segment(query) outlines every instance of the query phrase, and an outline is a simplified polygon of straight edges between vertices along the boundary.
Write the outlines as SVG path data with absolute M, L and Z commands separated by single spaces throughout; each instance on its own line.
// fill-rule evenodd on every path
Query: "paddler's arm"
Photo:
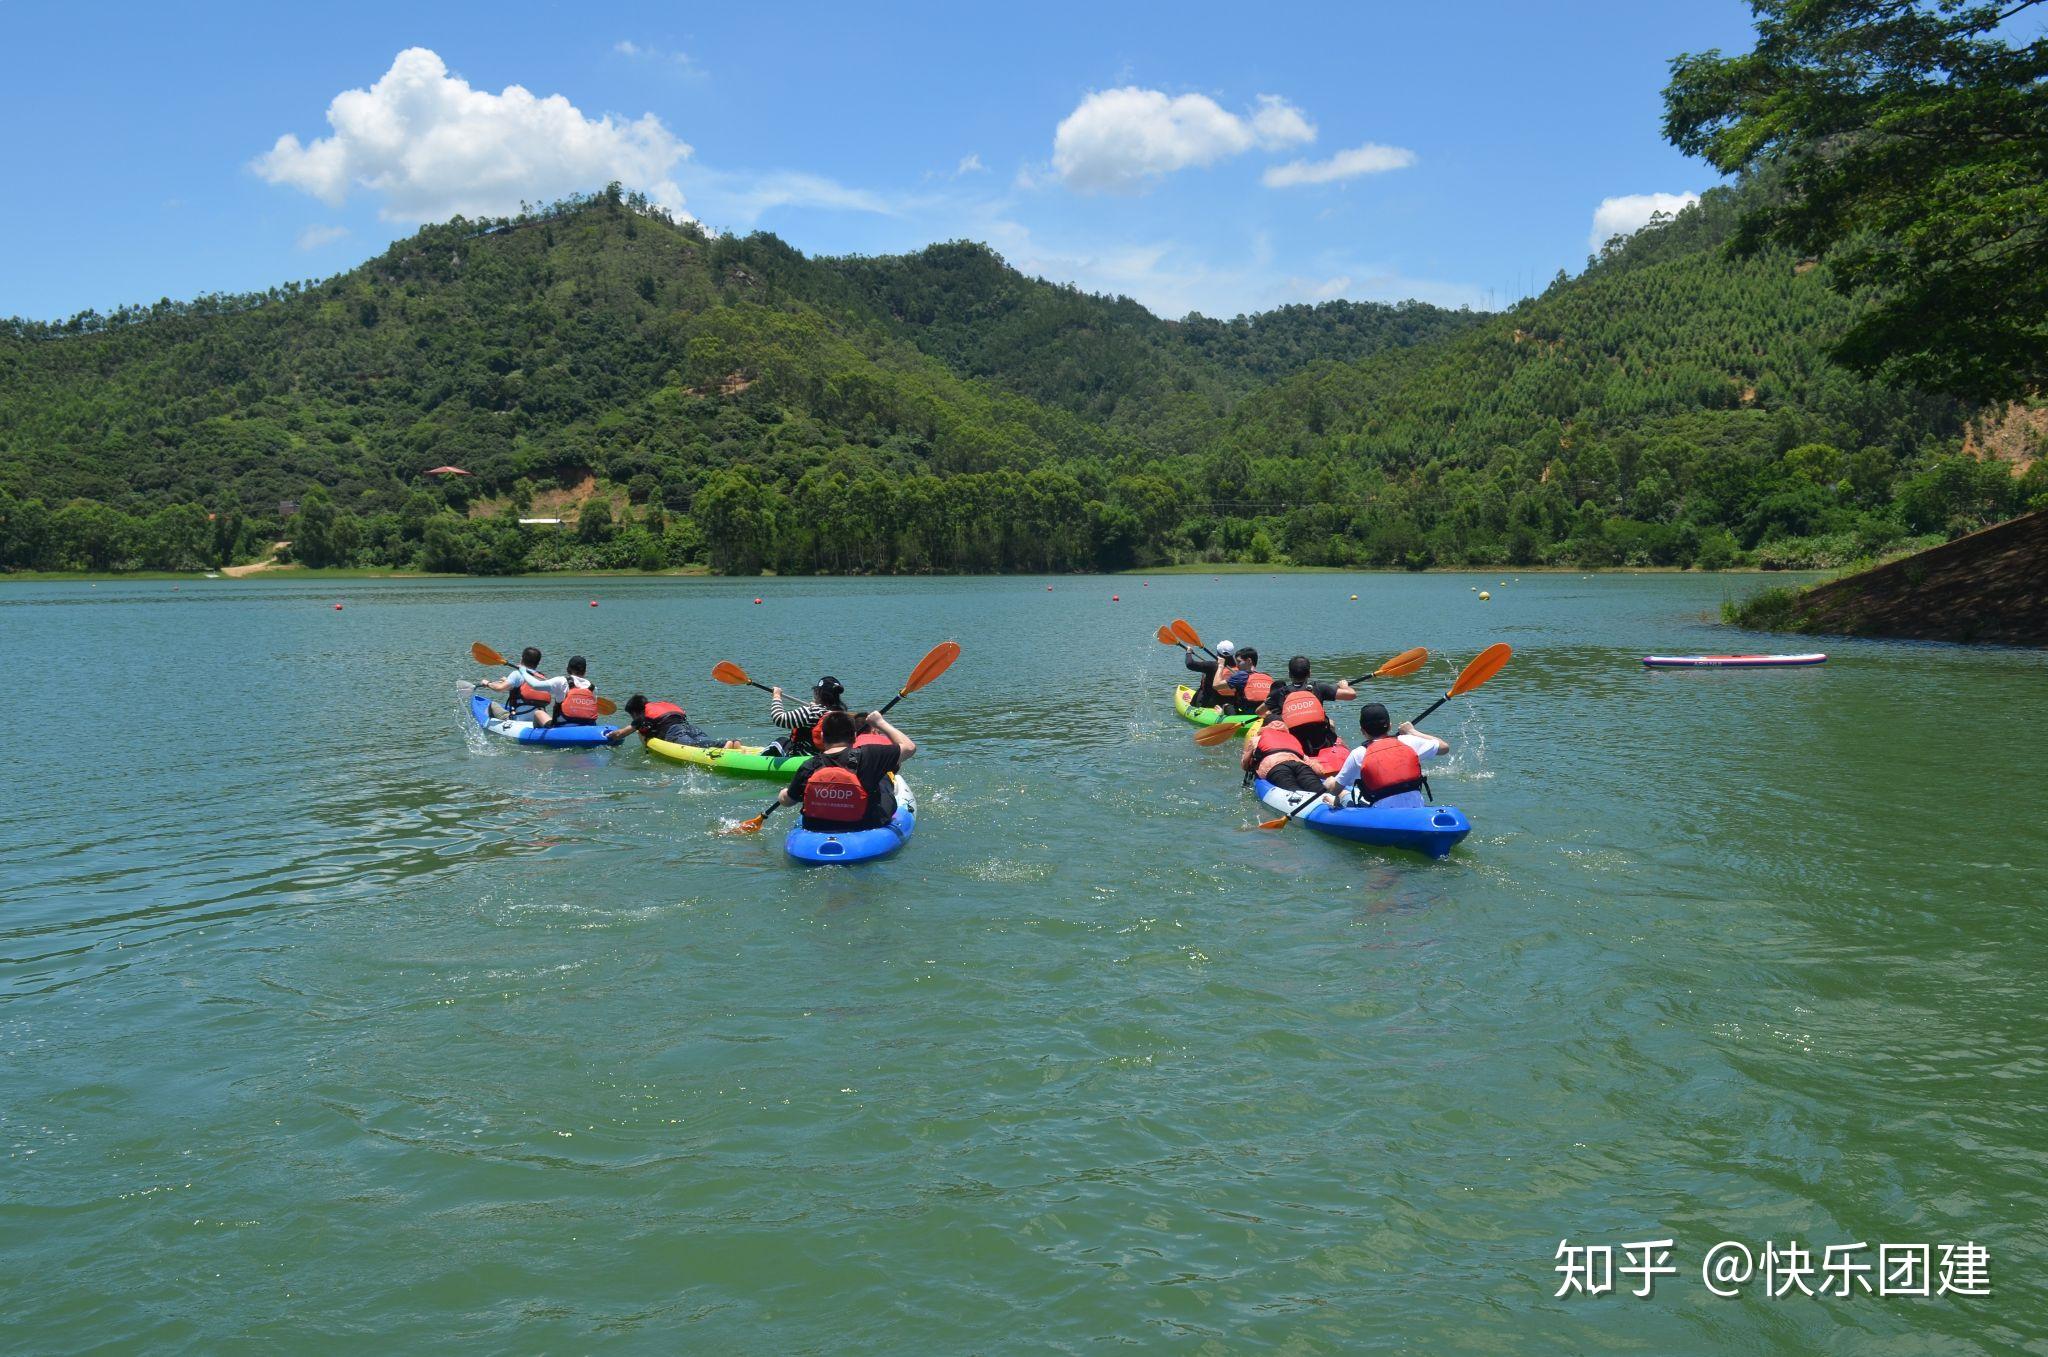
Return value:
M 1336 684 L 1335 695 L 1335 700 L 1343 701 L 1356 700 L 1358 693 L 1349 682 L 1340 681 Z
M 868 714 L 866 725 L 888 737 L 897 748 L 899 761 L 906 760 L 915 754 L 917 747 L 914 741 L 905 735 L 877 711 Z
M 1397 730 L 1400 735 L 1418 736 L 1424 739 L 1434 741 L 1436 746 L 1435 755 L 1441 757 L 1450 751 L 1451 746 L 1448 741 L 1417 729 L 1411 721 L 1404 721 Z

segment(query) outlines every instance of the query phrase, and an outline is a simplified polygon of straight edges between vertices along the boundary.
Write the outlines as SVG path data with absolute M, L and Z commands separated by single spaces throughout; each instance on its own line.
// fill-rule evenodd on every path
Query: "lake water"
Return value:
M 81 583 L 0 587 L 0 641 L 23 678 L 0 849 L 0 1351 L 1101 1351 L 1106 1350 L 1988 1353 L 2048 1349 L 2041 1271 L 2048 1165 L 2048 828 L 2042 817 L 2048 658 L 2038 653 L 1835 640 L 1818 670 L 1646 673 L 1640 654 L 1793 645 L 1724 631 L 1706 619 L 1749 579 L 1496 574 L 994 580 Z M 719 658 L 796 689 L 831 671 L 856 705 L 891 693 L 930 644 L 954 638 L 961 661 L 896 712 L 925 749 L 908 767 L 923 813 L 906 850 L 862 869 L 797 869 L 778 834 L 714 835 L 773 791 L 655 762 L 639 749 L 569 754 L 485 742 L 457 712 L 470 642 L 588 654 L 602 691 L 672 697 L 717 735 L 766 734 L 766 695 L 709 681 Z M 1371 694 L 1412 715 L 1489 641 L 1517 648 L 1507 670 L 1427 723 L 1457 746 L 1432 781 L 1476 826 L 1447 862 L 1256 829 L 1229 750 L 1198 749 L 1168 704 L 1181 662 L 1153 633 L 1174 616 L 1278 658 L 1305 649 L 1334 677 L 1426 644 L 1431 668 Z M 1991 1297 L 1713 1297 L 1701 1255 L 1719 1241 L 1986 1245 Z M 1555 1298 L 1559 1239 L 1598 1245 L 1671 1237 L 1678 1271 L 1648 1297 Z

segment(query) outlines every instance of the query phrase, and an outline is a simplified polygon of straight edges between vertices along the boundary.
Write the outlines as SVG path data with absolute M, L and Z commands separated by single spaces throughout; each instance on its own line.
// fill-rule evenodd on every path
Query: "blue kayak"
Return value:
M 595 725 L 560 725 L 540 727 L 527 720 L 491 716 L 489 699 L 480 694 L 470 696 L 470 712 L 476 724 L 491 734 L 525 744 L 555 747 L 586 747 L 606 745 L 608 736 L 619 727 Z
M 895 775 L 896 810 L 888 824 L 876 828 L 830 833 L 808 830 L 800 824 L 789 831 L 785 843 L 787 854 L 801 862 L 816 864 L 849 864 L 886 857 L 907 842 L 914 829 L 916 808 L 914 794 L 900 775 Z
M 1332 836 L 1376 846 L 1415 850 L 1440 859 L 1471 832 L 1471 823 L 1461 809 L 1447 806 L 1416 806 L 1393 808 L 1317 805 L 1295 817 L 1300 824 Z M 1260 778 L 1254 785 L 1254 794 L 1276 813 L 1289 813 L 1309 794 L 1284 790 Z

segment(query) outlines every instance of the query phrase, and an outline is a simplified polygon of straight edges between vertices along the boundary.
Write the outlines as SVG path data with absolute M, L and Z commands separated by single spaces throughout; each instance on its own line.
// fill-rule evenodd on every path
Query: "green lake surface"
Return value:
M 1772 672 L 1645 672 L 1643 653 L 1812 648 L 1708 621 L 1750 578 L 1487 574 L 1014 579 L 55 583 L 0 588 L 0 639 L 21 677 L 0 832 L 0 1345 L 7 1353 L 1068 1351 L 1969 1353 L 2048 1352 L 2048 1000 L 2048 658 L 2037 652 L 1829 640 L 1826 667 Z M 467 729 L 453 693 L 472 641 L 588 656 L 602 692 L 673 698 L 715 735 L 765 736 L 767 696 L 708 679 L 719 658 L 796 689 L 833 672 L 855 706 L 887 697 L 931 644 L 954 638 L 963 658 L 896 713 L 917 740 L 918 834 L 894 859 L 853 869 L 798 869 L 780 836 L 717 837 L 774 791 L 617 752 L 527 750 Z M 1517 648 L 1507 670 L 1427 723 L 1457 746 L 1432 781 L 1476 826 L 1446 862 L 1255 828 L 1230 750 L 1198 749 L 1169 705 L 1181 658 L 1153 636 L 1172 617 L 1338 678 L 1425 644 L 1429 669 L 1370 693 L 1412 715 L 1492 640 Z M 1985 1244 L 1990 1297 L 1715 1298 L 1698 1275 L 1705 1250 L 1719 1242 Z M 1557 1246 L 1670 1239 L 1679 1271 L 1650 1296 L 1555 1297 Z

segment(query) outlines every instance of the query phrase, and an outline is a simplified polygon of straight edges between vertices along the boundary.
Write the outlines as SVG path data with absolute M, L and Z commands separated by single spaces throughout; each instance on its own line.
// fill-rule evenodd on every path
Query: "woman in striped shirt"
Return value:
M 763 752 L 774 758 L 798 754 L 809 755 L 819 752 L 815 729 L 828 710 L 846 710 L 843 701 L 843 685 L 830 675 L 821 677 L 812 689 L 813 702 L 786 707 L 784 691 L 778 687 L 771 689 L 771 721 L 788 733 L 765 748 Z

